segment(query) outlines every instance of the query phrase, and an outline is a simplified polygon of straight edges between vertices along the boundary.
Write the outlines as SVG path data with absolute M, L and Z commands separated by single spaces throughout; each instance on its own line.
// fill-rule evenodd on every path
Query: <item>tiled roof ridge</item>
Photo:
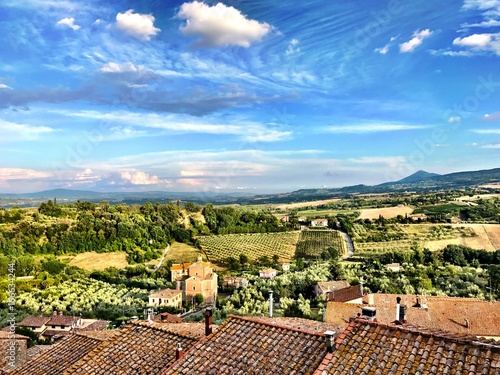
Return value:
M 102 338 L 90 336 L 88 334 L 84 333 L 82 333 L 87 331 L 82 331 L 82 332 L 78 331 L 71 331 L 72 336 L 73 335 L 76 335 L 82 337 L 88 338 L 101 342 L 107 341 L 110 338 Z
M 417 326 L 406 326 L 373 321 L 357 318 L 351 322 L 344 332 L 337 338 L 336 343 L 339 345 L 346 335 L 346 331 L 349 332 L 356 326 L 367 325 L 374 327 L 379 327 L 392 329 L 414 334 L 421 335 L 425 337 L 441 339 L 461 344 L 469 344 L 487 348 L 500 350 L 500 343 L 494 344 L 495 340 L 485 340 L 472 335 L 459 335 L 452 332 L 440 330 L 431 330 Z
M 178 336 L 182 338 L 186 338 L 195 341 L 199 341 L 191 336 L 183 334 L 169 330 L 167 326 L 162 325 L 164 326 L 155 325 L 145 321 L 137 321 L 135 322 L 131 322 L 129 326 L 129 327 L 136 326 L 140 326 L 145 327 L 156 330 L 166 333 L 172 334 L 176 336 Z
M 323 337 L 325 336 L 324 333 L 316 332 L 311 331 L 306 329 L 294 327 L 284 324 L 271 322 L 259 319 L 258 317 L 239 316 L 231 314 L 228 319 L 237 320 L 241 320 L 260 324 L 272 327 L 284 329 L 301 333 L 304 333 L 316 336 Z
M 368 293 L 374 296 L 398 297 L 399 296 L 410 296 L 422 298 L 427 299 L 431 301 L 453 301 L 476 302 L 499 302 L 497 301 L 488 301 L 483 299 L 477 298 L 462 297 L 444 296 L 438 296 L 418 294 L 386 293 Z

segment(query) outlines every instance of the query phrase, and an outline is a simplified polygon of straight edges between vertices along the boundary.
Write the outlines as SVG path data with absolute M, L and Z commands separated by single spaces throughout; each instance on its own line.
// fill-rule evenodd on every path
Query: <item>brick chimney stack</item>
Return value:
M 272 318 L 273 316 L 273 292 L 271 289 L 269 292 L 269 318 Z
M 178 359 L 182 358 L 183 354 L 183 350 L 181 346 L 181 342 L 177 343 L 176 350 L 176 360 L 180 360 Z
M 211 334 L 212 332 L 212 310 L 211 308 L 207 308 L 205 311 L 205 335 L 207 336 Z
M 399 297 L 396 298 L 397 303 L 396 308 L 396 321 L 399 322 L 400 320 L 400 306 L 401 298 Z

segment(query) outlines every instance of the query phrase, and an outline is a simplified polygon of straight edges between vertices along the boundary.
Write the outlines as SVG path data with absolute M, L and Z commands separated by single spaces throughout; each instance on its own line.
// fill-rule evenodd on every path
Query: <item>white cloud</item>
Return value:
M 389 50 L 389 44 L 385 45 L 384 47 L 380 48 L 375 48 L 375 50 L 373 51 L 386 55 Z
M 461 121 L 461 117 L 459 116 L 453 116 L 448 119 L 448 123 L 457 123 Z
M 484 33 L 482 34 L 473 34 L 469 36 L 462 38 L 456 38 L 453 42 L 453 44 L 458 46 L 467 47 L 475 51 L 491 51 L 500 56 L 500 33 L 490 34 Z
M 54 131 L 54 129 L 49 127 L 41 126 L 33 126 L 24 124 L 20 124 L 2 120 L 0 118 L 0 142 L 11 141 L 24 141 L 37 139 L 40 135 L 48 134 Z
M 248 19 L 238 10 L 233 7 L 219 3 L 214 6 L 210 6 L 202 2 L 196 1 L 182 4 L 181 8 L 177 15 L 181 18 L 186 20 L 186 24 L 179 28 L 186 35 L 193 35 L 201 37 L 196 44 L 206 47 L 216 47 L 221 46 L 236 45 L 244 47 L 249 47 L 252 42 L 260 41 L 262 37 L 271 31 L 271 26 L 266 23 L 261 23 L 255 20 Z
M 355 124 L 351 125 L 331 126 L 326 127 L 323 129 L 327 132 L 336 133 L 372 133 L 379 132 L 398 131 L 419 129 L 426 128 L 426 126 L 418 125 L 397 124 L 377 123 L 372 124 Z
M 52 174 L 44 171 L 40 171 L 32 169 L 14 168 L 0 168 L 0 181 L 13 180 L 28 180 L 38 178 L 47 178 L 52 176 Z
M 0 83 L 0 89 L 12 89 L 12 88 L 4 84 Z
M 129 171 L 124 171 L 120 173 L 121 178 L 129 182 L 134 185 L 154 185 L 158 184 L 163 181 L 158 178 L 158 177 L 154 175 L 150 175 L 142 171 L 133 170 Z
M 292 39 L 289 43 L 289 44 L 286 51 L 285 52 L 286 55 L 290 55 L 298 53 L 300 53 L 301 50 L 299 46 L 298 48 L 299 40 L 295 39 Z
M 417 47 L 422 44 L 423 40 L 431 36 L 433 32 L 428 29 L 424 29 L 426 30 L 418 30 L 413 33 L 413 38 L 408 41 L 401 44 L 400 45 L 400 52 L 403 53 L 411 52 Z
M 77 30 L 81 28 L 79 25 L 75 24 L 75 19 L 71 17 L 72 18 L 64 18 L 58 21 L 56 24 L 58 26 L 68 27 L 76 31 Z
M 133 64 L 129 62 L 122 64 L 111 62 L 110 62 L 100 67 L 100 71 L 104 73 L 122 73 L 137 72 L 143 69 L 142 65 L 138 67 Z
M 154 26 L 155 17 L 150 14 L 144 14 L 134 13 L 134 10 L 130 9 L 124 13 L 118 13 L 116 17 L 116 27 L 120 30 L 129 35 L 139 40 L 144 41 L 149 41 L 151 37 L 157 35 L 161 30 L 155 27 Z
M 462 38 L 458 38 L 454 39 L 453 43 L 454 45 L 465 46 L 475 48 L 482 48 L 486 47 L 489 43 L 491 43 L 492 38 L 491 34 L 475 34 Z

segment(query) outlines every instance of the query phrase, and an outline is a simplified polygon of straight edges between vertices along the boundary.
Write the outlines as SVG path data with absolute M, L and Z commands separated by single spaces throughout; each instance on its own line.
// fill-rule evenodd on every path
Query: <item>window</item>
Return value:
M 54 325 L 52 325 L 52 329 L 55 329 L 57 327 Z
M 196 288 L 197 287 L 193 286 L 193 290 L 196 290 Z

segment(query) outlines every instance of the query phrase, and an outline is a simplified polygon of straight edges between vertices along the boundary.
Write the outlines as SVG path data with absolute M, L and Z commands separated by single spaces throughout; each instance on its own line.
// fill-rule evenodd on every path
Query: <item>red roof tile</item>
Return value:
M 145 374 L 157 374 L 164 368 L 175 361 L 175 353 L 178 342 L 186 351 L 197 341 L 191 337 L 185 336 L 166 330 L 164 324 L 155 324 L 140 322 L 134 322 L 122 329 L 120 333 L 98 346 L 87 355 L 66 369 L 65 374 L 84 374 L 88 375 L 105 374 L 122 374 L 126 375 Z
M 247 318 L 231 316 L 218 330 L 199 342 L 171 367 L 160 374 L 165 375 L 190 374 L 200 375 L 205 374 L 215 374 L 219 375 L 232 374 L 258 375 L 265 374 L 288 374 L 301 375 L 312 374 L 322 361 L 326 351 L 326 345 L 324 335 L 282 325 L 264 322 L 254 318 Z
M 358 320 L 350 323 L 345 332 L 336 339 L 336 347 L 327 365 L 318 367 L 314 375 L 333 375 L 348 374 L 352 375 L 383 374 L 397 375 L 416 374 L 427 374 L 431 375 L 458 374 L 476 375 L 483 374 L 500 374 L 500 345 L 490 342 L 482 342 L 471 336 L 465 337 L 455 336 L 442 332 L 423 332 L 419 330 Z
M 50 317 L 40 316 L 28 316 L 23 320 L 16 325 L 21 326 L 36 328 L 41 327 L 45 324 L 50 320 Z
M 101 340 L 77 334 L 71 334 L 52 345 L 50 350 L 45 350 L 31 360 L 27 361 L 20 367 L 9 373 L 9 375 L 59 375 L 63 373 L 66 368 L 86 355 L 95 347 L 102 343 Z
M 172 298 L 179 295 L 179 294 L 183 294 L 181 290 L 168 289 L 164 289 L 149 295 L 149 298 Z

